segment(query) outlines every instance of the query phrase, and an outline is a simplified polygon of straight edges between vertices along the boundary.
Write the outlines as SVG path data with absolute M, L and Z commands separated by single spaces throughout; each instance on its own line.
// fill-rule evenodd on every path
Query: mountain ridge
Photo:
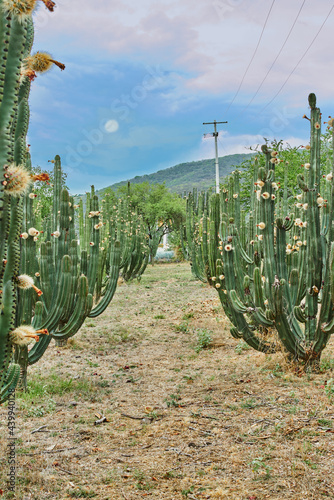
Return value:
M 174 166 L 163 169 L 151 174 L 145 174 L 140 176 L 136 176 L 131 179 L 118 182 L 97 191 L 101 196 L 105 190 L 109 188 L 115 191 L 120 187 L 128 183 L 135 184 L 144 182 L 148 182 L 153 184 L 157 183 L 162 184 L 164 181 L 166 186 L 170 191 L 182 194 L 186 191 L 191 191 L 195 187 L 200 190 L 205 190 L 215 185 L 215 159 L 205 159 L 201 160 L 181 163 Z M 221 179 L 228 175 L 244 161 L 252 157 L 255 153 L 246 153 L 242 154 L 226 155 L 219 158 L 219 167 Z

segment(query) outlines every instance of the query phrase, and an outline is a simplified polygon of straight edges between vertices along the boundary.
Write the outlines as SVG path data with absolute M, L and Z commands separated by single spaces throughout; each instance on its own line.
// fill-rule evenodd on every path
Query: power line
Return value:
M 270 8 L 268 13 L 263 27 L 257 44 L 250 61 L 245 71 L 238 88 L 234 96 L 229 104 L 227 109 L 226 109 L 225 113 L 227 113 L 233 103 L 238 95 L 246 76 L 251 65 L 254 59 L 258 49 L 264 32 L 271 12 L 275 2 L 275 0 L 273 0 Z
M 297 63 L 288 76 L 285 81 L 277 92 L 271 100 L 267 103 L 265 107 L 263 107 L 259 113 L 260 114 L 273 102 L 283 89 L 289 80 L 292 75 L 306 55 L 312 46 L 325 24 L 328 19 L 334 8 L 334 4 L 333 4 L 325 19 L 320 27 L 318 31 L 309 45 Z
M 292 25 L 278 53 L 263 79 L 260 84 L 253 96 L 251 100 L 248 103 L 243 109 L 240 114 L 244 112 L 249 106 L 253 101 L 259 92 L 267 78 L 273 67 L 278 59 L 284 48 L 295 26 L 306 1 L 307 0 L 303 0 L 302 4 Z

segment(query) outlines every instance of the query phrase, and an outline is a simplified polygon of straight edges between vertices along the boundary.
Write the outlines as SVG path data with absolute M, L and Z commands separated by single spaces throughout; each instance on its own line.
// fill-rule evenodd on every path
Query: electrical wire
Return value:
M 253 96 L 246 106 L 243 109 L 240 114 L 242 114 L 250 105 L 252 103 L 262 87 L 268 76 L 275 64 L 282 52 L 295 26 L 303 8 L 307 0 L 303 0 L 302 4 L 292 25 L 278 53 L 263 79 L 260 84 Z
M 310 49 L 317 38 L 329 17 L 332 12 L 334 8 L 334 4 L 333 4 L 326 17 L 320 27 L 318 31 L 309 45 L 301 57 L 288 76 L 280 88 L 271 100 L 263 107 L 259 113 L 260 114 L 273 102 L 283 89 L 289 80 L 292 75 L 306 55 Z
M 268 13 L 263 27 L 257 44 L 250 61 L 245 71 L 238 88 L 234 96 L 225 111 L 225 113 L 227 113 L 238 95 L 246 76 L 251 65 L 254 59 L 258 49 L 269 18 L 271 12 L 275 2 L 275 0 L 273 0 L 270 8 Z
M 227 151 L 224 146 L 222 141 L 219 139 L 219 134 L 217 137 L 218 141 L 220 144 L 222 148 L 225 153 L 226 156 L 228 154 Z

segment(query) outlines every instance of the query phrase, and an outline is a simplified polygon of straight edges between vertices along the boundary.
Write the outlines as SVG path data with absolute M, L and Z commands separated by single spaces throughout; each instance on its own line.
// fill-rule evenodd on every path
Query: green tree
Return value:
M 278 151 L 280 161 L 275 167 L 275 181 L 282 186 L 287 182 L 287 193 L 288 199 L 294 197 L 299 191 L 299 187 L 297 181 L 297 175 L 303 172 L 303 165 L 309 161 L 310 153 L 306 144 L 295 147 L 288 146 L 284 148 L 282 140 L 273 140 L 271 142 L 264 138 L 269 148 Z M 241 173 L 241 181 L 240 200 L 243 208 L 248 212 L 250 201 L 250 197 L 249 186 L 253 186 L 254 166 L 254 162 L 256 157 L 259 166 L 264 166 L 264 156 L 259 152 L 257 156 L 257 149 L 250 149 L 256 153 L 253 157 L 246 160 L 238 167 Z M 327 129 L 321 138 L 321 158 L 322 174 L 328 173 L 331 169 L 332 154 L 331 145 L 331 135 Z M 221 187 L 228 190 L 228 182 L 224 182 Z M 283 197 L 283 189 L 278 191 L 278 196 Z
M 48 174 L 49 178 L 49 182 L 35 182 L 33 192 L 37 197 L 36 212 L 39 212 L 40 217 L 41 221 L 52 213 L 53 207 L 53 183 L 54 181 L 53 170 L 49 171 L 45 169 L 43 169 L 39 166 L 35 166 L 33 169 L 33 175 Z M 62 180 L 63 188 L 68 189 L 66 182 L 67 174 L 62 171 Z
M 147 229 L 148 240 L 150 249 L 150 259 L 152 264 L 158 248 L 165 234 L 178 230 L 185 221 L 185 200 L 175 193 L 171 193 L 164 184 L 151 184 L 145 181 L 144 183 L 125 186 L 120 187 L 117 191 L 118 196 L 128 195 L 133 206 L 142 216 Z
M 286 178 L 287 184 L 287 192 L 288 198 L 295 195 L 299 190 L 297 182 L 297 175 L 303 172 L 303 167 L 301 166 L 309 160 L 309 151 L 303 147 L 293 147 L 289 146 L 283 149 L 283 140 L 278 141 L 274 140 L 270 144 L 268 140 L 264 139 L 270 149 L 278 151 L 280 161 L 275 167 L 275 178 L 277 183 L 283 186 Z M 241 185 L 240 200 L 244 209 L 248 210 L 250 199 L 249 186 L 253 186 L 254 166 L 254 162 L 256 157 L 259 166 L 264 166 L 264 156 L 260 154 L 246 161 L 239 167 L 241 172 Z M 279 190 L 279 196 L 283 196 L 283 190 Z

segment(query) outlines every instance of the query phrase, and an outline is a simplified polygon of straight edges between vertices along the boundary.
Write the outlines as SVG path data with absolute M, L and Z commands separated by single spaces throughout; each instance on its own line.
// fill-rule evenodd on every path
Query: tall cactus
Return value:
M 231 204 L 232 197 L 230 192 L 228 198 L 223 201 L 225 194 L 221 193 L 221 213 L 213 216 L 212 207 L 217 205 L 213 196 L 210 200 L 211 212 L 214 220 L 219 222 L 219 251 L 218 259 L 215 244 L 211 244 L 216 236 L 214 223 L 210 220 L 210 231 L 201 244 L 201 252 L 208 250 L 209 281 L 217 290 L 225 311 L 233 325 L 230 332 L 237 338 L 242 338 L 254 348 L 264 352 L 272 352 L 277 346 L 269 334 L 272 329 L 276 330 L 280 342 L 295 361 L 299 361 L 306 367 L 318 364 L 322 353 L 334 328 L 334 290 L 333 285 L 334 279 L 333 188 L 332 184 L 333 174 L 325 167 L 327 185 L 321 186 L 320 146 L 321 142 L 321 116 L 314 93 L 309 95 L 309 103 L 311 110 L 310 125 L 311 129 L 310 158 L 304 165 L 305 175 L 299 174 L 297 179 L 301 194 L 297 195 L 297 203 L 292 206 L 287 194 L 287 177 L 280 206 L 276 194 L 278 186 L 275 180 L 275 166 L 279 163 L 278 152 L 270 150 L 266 145 L 262 147 L 266 166 L 257 168 L 255 180 L 256 192 L 250 203 L 251 212 L 245 230 L 243 226 L 247 221 L 240 214 L 239 207 Z M 228 185 L 238 200 L 238 183 L 235 175 Z M 202 226 L 203 236 L 206 228 L 205 210 Z M 329 127 L 333 129 L 333 120 L 329 120 Z
M 33 73 L 25 64 L 26 59 L 30 52 L 33 39 L 33 24 L 31 16 L 37 2 L 36 0 L 22 0 L 18 2 L 9 0 L 0 4 L 0 56 L 1 60 L 0 75 L 0 226 L 1 230 L 0 253 L 1 270 L 0 275 L 1 292 L 0 339 L 0 401 L 4 401 L 8 396 L 9 390 L 15 388 L 20 370 L 17 364 L 10 364 L 12 357 L 12 343 L 18 343 L 21 334 L 24 338 L 24 332 L 15 332 L 16 320 L 20 317 L 17 313 L 17 291 L 20 266 L 20 237 L 23 214 L 23 196 L 31 184 L 32 179 L 27 168 L 27 155 L 26 136 L 29 119 L 28 97 Z

